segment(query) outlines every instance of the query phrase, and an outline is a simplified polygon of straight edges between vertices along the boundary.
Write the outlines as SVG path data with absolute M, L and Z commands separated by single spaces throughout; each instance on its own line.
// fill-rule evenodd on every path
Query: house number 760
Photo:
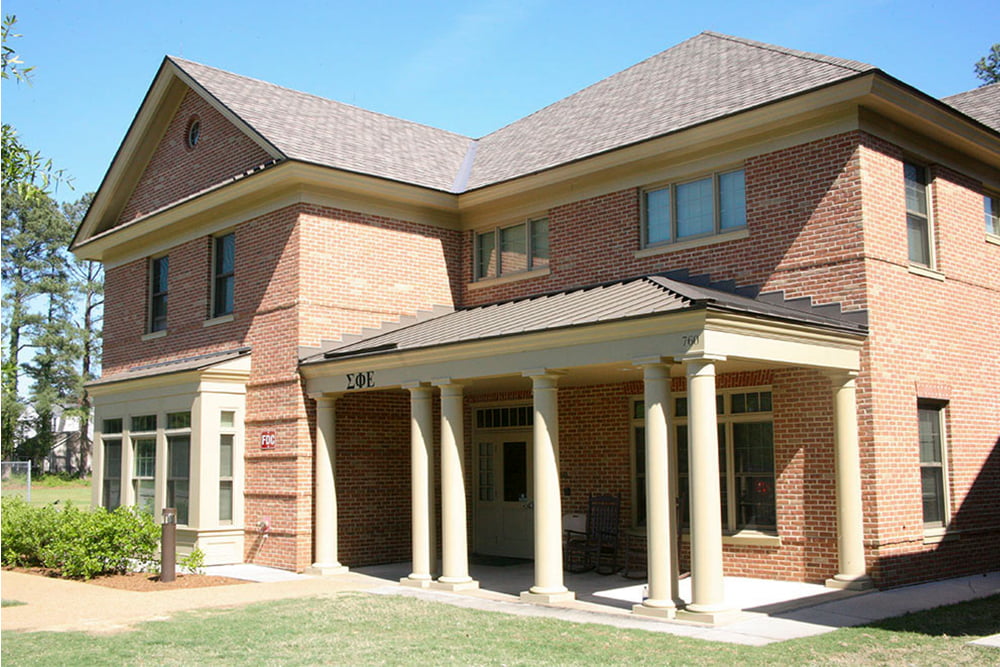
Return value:
M 368 371 L 364 372 L 347 374 L 347 389 L 350 390 L 368 388 L 374 387 L 374 371 Z

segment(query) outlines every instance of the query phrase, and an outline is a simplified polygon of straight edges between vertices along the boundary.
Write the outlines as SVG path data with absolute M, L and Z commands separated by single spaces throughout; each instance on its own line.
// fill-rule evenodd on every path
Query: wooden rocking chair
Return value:
M 611 574 L 618 570 L 620 497 L 609 495 L 593 495 L 589 497 L 588 511 L 586 521 L 586 532 L 566 530 L 566 540 L 564 554 L 564 568 L 571 572 L 583 572 L 595 568 L 599 574 Z

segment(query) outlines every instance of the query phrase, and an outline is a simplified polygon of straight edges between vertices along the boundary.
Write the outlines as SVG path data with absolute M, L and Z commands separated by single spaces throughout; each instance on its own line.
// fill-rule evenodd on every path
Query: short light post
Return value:
M 173 582 L 176 578 L 176 508 L 164 508 L 162 514 L 160 582 Z

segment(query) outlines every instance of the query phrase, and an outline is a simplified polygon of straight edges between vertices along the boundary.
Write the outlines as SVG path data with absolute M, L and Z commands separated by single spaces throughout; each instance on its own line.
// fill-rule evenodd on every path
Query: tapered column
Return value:
M 721 510 L 716 402 L 715 362 L 725 358 L 704 356 L 687 362 L 689 433 L 689 487 L 691 510 L 690 526 L 692 601 L 678 617 L 714 624 L 725 622 L 735 615 L 735 610 L 726 605 L 724 596 Z
M 572 600 L 575 595 L 564 586 L 563 578 L 561 505 L 559 472 L 558 468 L 559 442 L 557 381 L 562 372 L 545 369 L 523 373 L 533 382 L 533 408 L 534 412 L 533 441 L 534 549 L 534 585 L 526 592 L 521 592 L 521 599 L 529 602 L 548 603 Z
M 432 458 L 433 419 L 432 402 L 433 389 L 424 383 L 411 383 L 403 386 L 410 391 L 411 419 L 411 450 L 412 572 L 400 582 L 407 586 L 428 587 L 432 578 L 432 570 L 435 559 L 435 546 L 432 542 L 432 487 L 430 481 Z
M 442 575 L 431 586 L 449 590 L 460 590 L 478 588 L 478 583 L 469 576 L 467 536 L 467 520 L 464 466 L 464 427 L 463 390 L 462 385 L 446 380 L 434 382 L 441 390 L 441 471 L 442 505 Z
M 319 396 L 316 400 L 316 451 L 314 459 L 315 471 L 315 493 L 314 564 L 305 570 L 309 574 L 323 576 L 346 573 L 348 568 L 340 564 L 338 557 L 338 538 L 337 507 L 335 483 L 335 397 Z
M 670 471 L 668 440 L 668 419 L 670 368 L 661 359 L 636 361 L 644 368 L 646 514 L 648 598 L 632 610 L 641 615 L 668 618 L 675 617 L 676 570 L 674 563 L 676 555 L 671 548 L 677 543 L 670 536 L 675 532 L 673 497 L 670 492 Z
M 838 548 L 838 574 L 826 582 L 828 587 L 861 590 L 873 588 L 873 582 L 866 572 L 864 546 L 862 498 L 855 380 L 856 372 L 831 375 L 833 385 L 836 489 Z

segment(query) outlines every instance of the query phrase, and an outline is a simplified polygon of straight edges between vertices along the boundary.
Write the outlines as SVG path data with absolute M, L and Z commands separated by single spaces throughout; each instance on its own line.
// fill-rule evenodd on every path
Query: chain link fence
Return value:
M 31 502 L 31 463 L 26 461 L 3 461 L 0 465 L 0 493 L 3 497 L 16 495 L 24 497 L 26 501 Z

